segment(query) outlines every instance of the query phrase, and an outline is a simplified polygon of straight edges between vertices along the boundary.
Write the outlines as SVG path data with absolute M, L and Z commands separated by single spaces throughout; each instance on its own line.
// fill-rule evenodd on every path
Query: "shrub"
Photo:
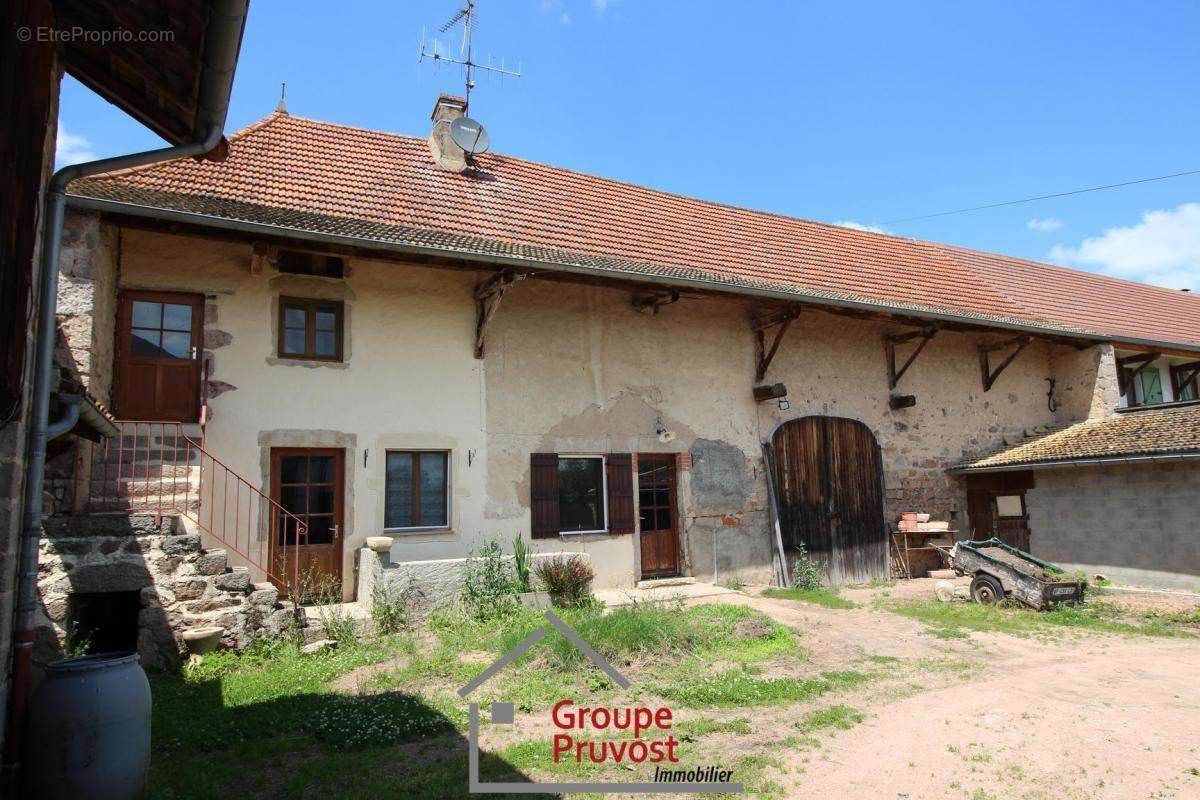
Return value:
M 812 559 L 808 556 L 805 545 L 801 542 L 797 544 L 798 551 L 793 566 L 793 584 L 795 588 L 812 590 L 820 588 L 825 578 L 825 567 L 823 563 Z
M 499 541 L 491 540 L 484 544 L 477 553 L 473 550 L 463 568 L 462 600 L 473 617 L 481 620 L 508 613 L 515 607 L 516 583 L 504 558 Z
M 532 591 L 531 572 L 532 556 L 519 531 L 514 537 L 513 546 L 515 581 L 516 580 L 516 591 L 523 593 Z
M 579 555 L 557 557 L 540 561 L 535 568 L 537 576 L 555 604 L 565 606 L 577 606 L 591 598 L 590 588 L 594 573 L 589 564 Z
M 410 584 L 401 589 L 389 587 L 379 574 L 372 590 L 372 602 L 371 613 L 375 631 L 381 634 L 389 634 L 396 633 L 408 627 L 411 621 L 410 606 L 421 593 L 416 586 Z
M 348 612 L 342 601 L 342 591 L 340 579 L 332 575 L 316 576 L 315 567 L 300 577 L 299 595 L 304 603 L 315 606 L 315 611 L 322 624 L 326 637 L 334 640 L 341 644 L 357 641 L 357 622 Z

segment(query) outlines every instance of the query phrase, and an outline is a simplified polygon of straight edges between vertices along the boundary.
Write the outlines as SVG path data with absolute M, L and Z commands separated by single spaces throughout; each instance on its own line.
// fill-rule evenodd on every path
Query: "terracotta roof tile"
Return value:
M 1129 412 L 1100 420 L 1076 422 L 1050 427 L 1043 432 L 982 458 L 959 465 L 953 471 L 966 472 L 1006 467 L 1017 467 L 1061 461 L 1187 453 L 1200 457 L 1200 404 L 1186 407 Z
M 223 162 L 181 160 L 74 182 L 71 194 L 223 216 L 233 212 L 263 221 L 281 216 L 334 226 L 349 219 L 389 241 L 404 241 L 412 235 L 463 237 L 472 244 L 459 252 L 473 252 L 480 243 L 555 252 L 558 264 L 586 260 L 622 271 L 669 275 L 677 271 L 726 284 L 774 287 L 791 293 L 1016 321 L 1055 329 L 1200 346 L 1200 298 L 1178 292 L 1032 262 L 916 240 L 849 229 L 699 200 L 497 154 L 479 156 L 474 170 L 463 175 L 434 168 L 425 139 L 367 130 L 275 113 L 231 136 L 230 156 Z

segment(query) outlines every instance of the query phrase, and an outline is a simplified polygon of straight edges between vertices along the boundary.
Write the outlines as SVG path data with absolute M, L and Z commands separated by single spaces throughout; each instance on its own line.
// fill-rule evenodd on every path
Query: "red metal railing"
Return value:
M 196 524 L 200 530 L 265 574 L 280 588 L 290 587 L 290 593 L 298 597 L 300 581 L 300 545 L 307 536 L 306 524 L 205 449 L 203 444 L 187 434 L 181 422 L 130 420 L 116 422 L 121 434 L 96 448 L 92 465 L 89 506 L 93 510 L 184 516 Z

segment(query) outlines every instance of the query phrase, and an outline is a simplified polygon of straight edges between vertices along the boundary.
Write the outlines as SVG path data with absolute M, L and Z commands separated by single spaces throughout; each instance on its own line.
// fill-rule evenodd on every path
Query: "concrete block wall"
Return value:
M 1195 590 L 1200 584 L 1200 459 L 1162 463 L 1146 462 L 1035 471 L 1035 487 L 1026 493 L 1033 554 L 1073 568 L 1119 580 Z

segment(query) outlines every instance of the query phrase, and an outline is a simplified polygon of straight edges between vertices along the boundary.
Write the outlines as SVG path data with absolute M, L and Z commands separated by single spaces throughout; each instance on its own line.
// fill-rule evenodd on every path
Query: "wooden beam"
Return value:
M 751 327 L 755 337 L 756 353 L 756 365 L 755 384 L 761 384 L 771 363 L 777 352 L 784 336 L 792 321 L 800 315 L 800 309 L 789 309 L 751 319 Z M 772 327 L 777 328 L 770 348 L 766 348 L 766 332 Z
M 634 309 L 641 313 L 648 313 L 652 316 L 657 316 L 659 309 L 663 306 L 677 302 L 681 296 L 678 291 L 668 291 L 664 292 L 654 292 L 634 295 L 632 302 Z
M 903 334 L 891 335 L 884 337 L 889 383 L 889 391 L 895 389 L 900 380 L 925 347 L 938 331 L 937 326 L 929 326 L 919 330 Z M 922 339 L 901 367 L 897 370 L 896 363 L 895 346 L 917 338 Z
M 477 314 L 476 333 L 474 355 L 475 359 L 482 359 L 488 330 L 505 292 L 515 280 L 512 270 L 504 270 L 494 274 L 477 285 L 474 293 Z
M 990 390 L 999 376 L 1032 341 L 1032 336 L 1020 336 L 990 344 L 983 344 L 979 346 L 979 351 L 983 388 L 985 392 Z M 1010 348 L 1015 348 L 994 370 L 990 368 L 989 353 L 1006 350 Z
M 1132 365 L 1136 365 L 1130 371 L 1129 378 L 1135 379 L 1148 365 L 1159 358 L 1161 354 L 1157 350 L 1129 356 L 1117 358 L 1117 373 L 1119 394 L 1125 395 L 1128 388 L 1125 372 Z
M 1179 387 L 1185 386 L 1200 375 L 1200 360 L 1177 365 L 1176 368 L 1180 371 L 1181 377 L 1179 381 Z M 1174 384 L 1172 388 L 1175 395 L 1175 399 L 1178 400 L 1178 388 Z

